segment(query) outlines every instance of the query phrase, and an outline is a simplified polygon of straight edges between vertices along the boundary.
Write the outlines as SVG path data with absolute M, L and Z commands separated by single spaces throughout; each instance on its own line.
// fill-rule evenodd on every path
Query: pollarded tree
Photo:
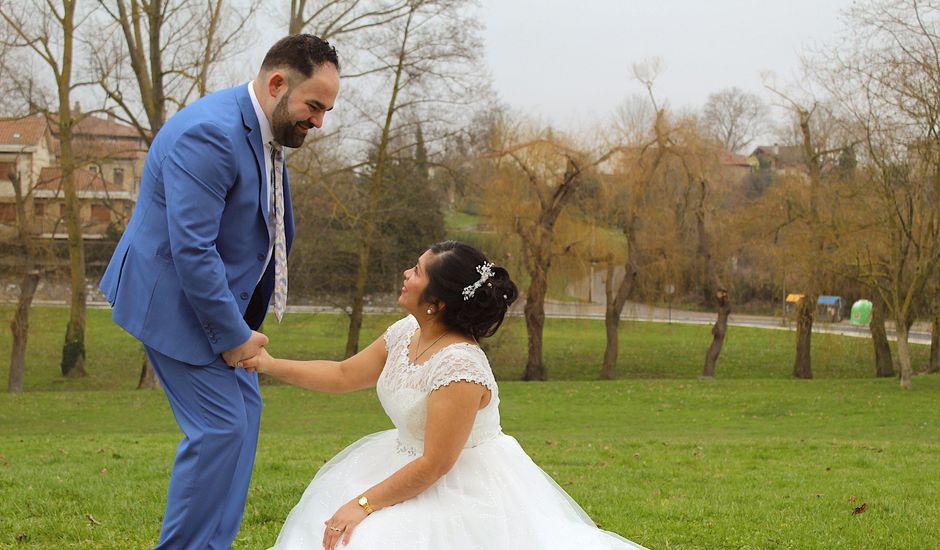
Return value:
M 493 135 L 492 152 L 485 156 L 495 165 L 490 180 L 486 184 L 484 213 L 489 221 L 519 238 L 521 263 L 528 278 L 524 309 L 528 340 L 527 360 L 523 380 L 546 380 L 548 375 L 543 356 L 543 334 L 545 319 L 545 300 L 548 293 L 549 271 L 561 254 L 571 253 L 571 248 L 581 238 L 559 243 L 559 227 L 578 225 L 565 217 L 566 211 L 598 165 L 610 158 L 612 151 L 599 154 L 579 150 L 564 136 L 550 129 L 536 130 L 520 125 L 514 125 L 504 118 L 497 126 Z

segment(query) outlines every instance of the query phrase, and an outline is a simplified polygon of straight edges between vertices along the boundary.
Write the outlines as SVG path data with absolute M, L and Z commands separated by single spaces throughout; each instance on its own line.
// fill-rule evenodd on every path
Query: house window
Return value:
M 36 218 L 41 218 L 45 216 L 45 203 L 34 203 L 34 214 Z
M 60 203 L 59 206 L 59 218 L 63 219 L 63 220 L 67 218 L 67 211 L 66 206 L 64 203 Z
M 0 222 L 8 223 L 16 221 L 16 210 L 15 203 L 0 203 Z
M 115 168 L 113 171 L 113 183 L 120 185 L 124 185 L 124 170 L 121 168 Z
M 95 222 L 110 223 L 110 209 L 106 205 L 100 204 L 92 204 L 91 211 L 92 218 Z
M 98 166 L 96 165 L 91 165 L 89 168 L 92 173 L 97 174 L 98 172 Z
M 10 180 L 12 176 L 15 169 L 15 162 L 0 162 L 0 180 Z

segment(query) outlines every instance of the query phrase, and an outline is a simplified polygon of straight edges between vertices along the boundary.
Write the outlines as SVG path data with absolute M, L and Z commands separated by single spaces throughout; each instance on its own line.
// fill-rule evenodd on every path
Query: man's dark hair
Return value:
M 304 78 L 309 78 L 315 70 L 325 63 L 332 63 L 338 71 L 340 66 L 336 50 L 329 42 L 311 34 L 295 34 L 282 38 L 269 49 L 260 67 L 264 71 L 285 67 L 302 74 Z

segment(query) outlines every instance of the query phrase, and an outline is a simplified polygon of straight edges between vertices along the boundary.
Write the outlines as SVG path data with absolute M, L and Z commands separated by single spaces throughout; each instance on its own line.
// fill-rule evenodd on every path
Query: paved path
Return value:
M 623 309 L 621 319 L 654 322 L 665 322 L 712 325 L 716 319 L 716 313 L 711 312 L 689 311 L 664 308 L 628 302 Z M 605 306 L 600 304 L 553 302 L 546 302 L 546 315 L 551 317 L 572 318 L 596 318 L 603 319 L 605 315 Z M 732 313 L 729 318 L 729 325 L 779 330 L 796 331 L 795 322 L 783 320 L 779 317 L 775 317 Z M 871 337 L 868 326 L 857 326 L 844 321 L 839 323 L 829 323 L 815 322 L 813 329 L 813 333 L 829 333 L 855 337 Z M 931 340 L 929 325 L 924 323 L 914 326 L 909 335 L 909 343 L 929 345 Z M 897 339 L 890 324 L 887 331 L 890 339 Z
M 624 308 L 621 319 L 638 321 L 712 325 L 715 321 L 717 314 L 710 312 L 679 310 L 628 302 Z M 601 304 L 546 301 L 546 316 L 557 318 L 574 318 L 605 319 L 605 306 Z M 729 319 L 729 325 L 777 330 L 786 330 L 795 331 L 795 322 L 785 322 L 779 317 L 739 314 L 732 313 Z M 844 321 L 839 323 L 814 323 L 813 333 L 829 333 L 855 337 L 870 337 L 870 332 L 867 326 L 857 326 Z M 931 340 L 929 326 L 923 323 L 914 326 L 909 336 L 909 343 L 929 345 Z M 328 313 L 340 313 L 341 309 L 333 306 L 293 305 L 287 308 L 287 312 Z M 386 306 L 382 307 L 366 306 L 366 313 L 393 313 L 400 310 L 396 307 Z M 36 300 L 34 305 L 65 306 L 65 302 Z M 522 299 L 511 308 L 511 315 L 521 316 L 523 305 Z M 94 308 L 106 308 L 108 303 L 100 301 L 90 301 L 87 306 Z M 896 339 L 890 323 L 887 331 L 890 339 Z

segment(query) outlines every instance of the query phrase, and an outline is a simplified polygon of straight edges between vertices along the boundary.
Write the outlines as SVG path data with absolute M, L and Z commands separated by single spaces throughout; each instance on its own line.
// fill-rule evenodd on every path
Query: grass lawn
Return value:
M 940 482 L 934 472 L 940 444 L 935 414 L 940 397 L 940 376 L 916 376 L 912 392 L 899 391 L 896 379 L 873 379 L 870 340 L 814 334 L 814 381 L 790 380 L 794 333 L 731 327 L 715 381 L 698 381 L 703 354 L 710 341 L 709 326 L 623 323 L 617 381 L 596 382 L 604 341 L 602 321 L 548 319 L 545 334 L 545 359 L 552 382 L 518 383 L 525 360 L 525 326 L 515 317 L 486 346 L 501 387 L 503 426 L 601 525 L 654 549 L 731 548 L 931 548 L 940 537 L 940 513 L 934 505 Z M 156 542 L 172 456 L 180 436 L 161 391 L 134 391 L 143 355 L 139 343 L 112 324 L 108 310 L 89 310 L 87 378 L 63 380 L 57 371 L 67 309 L 34 307 L 25 394 L 0 396 L 0 548 L 106 549 L 145 548 Z M 234 547 L 241 549 L 267 548 L 318 466 L 362 435 L 390 427 L 372 391 L 330 397 L 281 385 L 267 385 L 260 447 L 243 527 Z M 340 357 L 345 340 L 344 316 L 290 314 L 282 325 L 268 325 L 273 354 L 289 357 Z M 375 339 L 397 316 L 367 316 L 362 341 Z M 927 347 L 913 346 L 916 366 L 925 362 Z M 9 357 L 9 336 L 0 339 L 0 357 Z M 0 379 L 7 380 L 7 360 L 1 360 Z M 0 318 L 10 318 L 11 306 L 0 306 Z
M 136 387 L 143 355 L 140 344 L 111 321 L 109 309 L 89 309 L 86 339 L 88 376 L 77 380 L 63 379 L 58 370 L 68 311 L 64 308 L 36 307 L 32 312 L 25 390 L 122 390 Z M 642 378 L 693 379 L 700 375 L 705 352 L 711 342 L 710 326 L 635 322 L 623 322 L 621 326 L 617 376 L 621 378 Z M 791 375 L 796 333 L 754 328 L 730 327 L 717 370 L 719 378 L 789 379 Z M 550 380 L 593 380 L 598 378 L 605 342 L 603 321 L 598 320 L 547 319 L 544 337 L 544 358 Z M 345 344 L 347 316 L 334 314 L 292 314 L 287 315 L 282 324 L 268 323 L 265 328 L 271 339 L 270 351 L 276 355 L 293 358 L 341 358 Z M 813 334 L 813 371 L 817 378 L 869 378 L 874 374 L 871 340 L 827 334 Z M 519 380 L 526 361 L 526 334 L 524 320 L 510 317 L 494 338 L 483 341 L 498 380 Z M 362 346 L 377 337 L 401 315 L 366 316 L 361 338 Z M 0 380 L 5 384 L 8 376 L 10 337 L 4 334 L 0 339 Z M 912 351 L 916 368 L 926 363 L 928 347 L 913 345 Z M 0 304 L 0 319 L 10 319 L 12 306 Z
M 930 548 L 940 537 L 940 512 L 935 505 L 940 483 L 934 471 L 940 447 L 935 408 L 940 396 L 940 376 L 917 377 L 913 392 L 898 391 L 894 380 L 623 380 L 501 384 L 503 427 L 579 502 L 597 523 L 654 549 L 729 548 Z M 170 464 L 179 435 L 161 392 L 40 392 L 0 396 L 0 548 L 94 549 L 148 548 L 157 538 Z M 242 549 L 267 548 L 318 466 L 359 436 L 389 427 L 372 390 L 332 397 L 283 386 L 263 388 L 266 402 L 258 458 L 242 531 L 234 547 Z M 853 514 L 864 503 L 866 512 Z

